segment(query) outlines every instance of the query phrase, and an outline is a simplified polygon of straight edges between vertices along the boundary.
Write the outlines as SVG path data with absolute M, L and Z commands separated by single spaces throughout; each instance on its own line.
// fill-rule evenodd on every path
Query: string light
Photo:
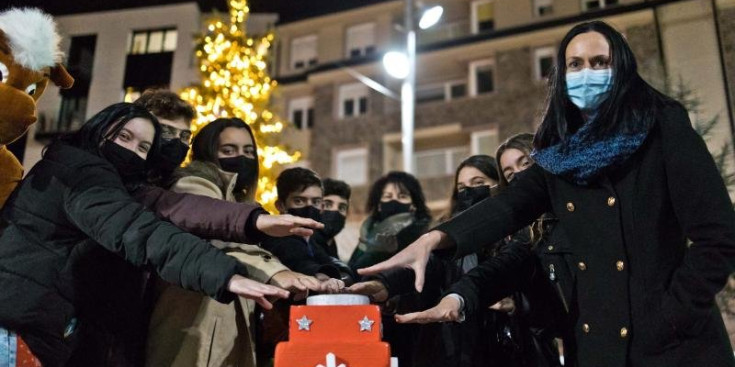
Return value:
M 298 152 L 291 152 L 279 142 L 280 134 L 287 125 L 269 109 L 270 96 L 278 84 L 268 76 L 267 69 L 270 49 L 275 37 L 271 32 L 261 37 L 249 38 L 244 30 L 249 10 L 246 0 L 229 0 L 229 24 L 224 24 L 221 19 L 208 24 L 205 34 L 198 37 L 195 54 L 198 59 L 202 85 L 187 88 L 181 91 L 180 96 L 195 106 L 198 115 L 193 122 L 191 130 L 195 133 L 207 124 L 219 117 L 238 117 L 251 126 L 259 149 L 260 169 L 256 198 L 267 210 L 274 211 L 276 198 L 275 179 L 280 166 L 296 162 L 302 155 Z

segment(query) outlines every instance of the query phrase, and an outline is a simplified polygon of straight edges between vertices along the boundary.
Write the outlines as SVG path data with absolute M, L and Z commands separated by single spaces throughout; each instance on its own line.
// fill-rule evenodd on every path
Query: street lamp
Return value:
M 414 0 L 405 0 L 404 21 L 404 30 L 406 34 L 406 53 L 394 51 L 386 53 L 382 60 L 388 74 L 403 81 L 401 88 L 401 108 L 402 152 L 403 168 L 405 172 L 414 173 L 413 163 L 415 100 L 416 56 L 416 39 L 414 11 Z M 421 29 L 426 29 L 436 24 L 443 14 L 443 7 L 435 6 L 424 11 L 418 23 Z

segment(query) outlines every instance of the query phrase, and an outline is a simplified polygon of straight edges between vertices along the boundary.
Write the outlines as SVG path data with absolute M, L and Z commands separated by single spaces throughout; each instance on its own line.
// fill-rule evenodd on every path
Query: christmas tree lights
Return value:
M 220 117 L 238 117 L 251 126 L 256 140 L 260 162 L 260 175 L 255 199 L 271 212 L 275 210 L 274 203 L 276 198 L 275 179 L 281 165 L 295 162 L 301 157 L 299 152 L 290 152 L 279 141 L 282 131 L 288 124 L 269 110 L 270 96 L 277 85 L 276 81 L 270 78 L 267 68 L 270 49 L 274 40 L 274 34 L 270 32 L 263 36 L 252 38 L 246 34 L 245 27 L 249 11 L 246 0 L 229 0 L 229 22 L 214 20 L 208 24 L 205 32 L 196 40 L 196 55 L 202 80 L 201 85 L 187 88 L 181 91 L 180 96 L 195 107 L 197 115 L 191 127 L 194 134 L 208 123 Z

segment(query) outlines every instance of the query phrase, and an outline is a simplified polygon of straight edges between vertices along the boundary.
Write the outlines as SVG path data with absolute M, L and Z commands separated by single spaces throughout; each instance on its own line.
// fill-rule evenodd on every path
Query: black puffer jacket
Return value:
M 0 222 L 0 327 L 17 331 L 45 366 L 59 366 L 64 364 L 74 346 L 80 311 L 96 303 L 96 296 L 84 286 L 90 273 L 80 277 L 79 269 L 96 243 L 135 266 L 150 265 L 163 279 L 189 289 L 203 292 L 222 302 L 229 302 L 234 296 L 226 290 L 229 280 L 234 274 L 246 275 L 246 270 L 234 260 L 200 239 L 158 219 L 130 197 L 113 166 L 100 157 L 62 143 L 51 145 L 44 157 L 29 173 L 4 206 Z

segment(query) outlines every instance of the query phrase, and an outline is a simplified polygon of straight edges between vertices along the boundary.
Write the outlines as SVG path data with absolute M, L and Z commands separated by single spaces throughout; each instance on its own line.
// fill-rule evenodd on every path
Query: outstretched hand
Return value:
M 321 292 L 321 282 L 314 277 L 288 270 L 284 270 L 275 274 L 267 283 L 284 289 L 294 293 L 294 300 L 299 301 L 305 299 L 308 295 L 310 291 L 317 292 Z
M 376 302 L 380 303 L 385 302 L 388 298 L 389 294 L 387 289 L 383 283 L 377 280 L 368 281 L 356 283 L 349 287 L 345 289 L 345 292 L 355 294 L 359 294 L 367 296 L 370 298 L 371 302 Z
M 311 219 L 294 216 L 289 214 L 277 215 L 268 215 L 264 214 L 258 216 L 256 220 L 256 228 L 267 235 L 273 237 L 283 237 L 292 235 L 303 236 L 311 236 L 314 229 L 321 229 L 325 226 L 321 223 Z
M 440 322 L 454 322 L 459 320 L 460 316 L 460 302 L 454 297 L 445 296 L 437 306 L 420 312 L 411 313 L 403 315 L 396 315 L 395 318 L 398 323 L 418 323 L 422 324 Z
M 423 235 L 404 249 L 389 259 L 382 262 L 366 268 L 358 269 L 358 273 L 362 275 L 373 275 L 387 270 L 404 267 L 413 269 L 415 276 L 415 287 L 418 292 L 422 291 L 425 279 L 425 269 L 431 253 L 435 249 L 442 248 L 448 246 L 448 236 L 441 231 L 433 230 Z
M 289 292 L 278 287 L 261 283 L 244 277 L 239 275 L 234 275 L 230 280 L 228 286 L 229 291 L 238 295 L 239 296 L 253 300 L 265 309 L 269 311 L 272 307 L 272 303 L 268 301 L 266 297 L 271 297 L 287 299 L 289 295 Z

